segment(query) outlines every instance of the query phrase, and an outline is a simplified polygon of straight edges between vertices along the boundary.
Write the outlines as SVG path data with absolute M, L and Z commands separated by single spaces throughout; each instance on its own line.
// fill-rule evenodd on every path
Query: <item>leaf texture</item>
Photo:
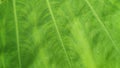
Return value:
M 120 46 L 120 22 L 120 18 L 119 20 L 120 14 L 120 5 L 119 7 L 120 2 L 117 0 L 64 0 L 0 0 L 0 68 L 120 68 L 120 50 L 119 52 Z

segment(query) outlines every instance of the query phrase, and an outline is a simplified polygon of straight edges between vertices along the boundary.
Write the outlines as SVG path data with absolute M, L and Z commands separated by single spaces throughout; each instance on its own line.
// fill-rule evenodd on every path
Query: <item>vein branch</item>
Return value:
M 70 68 L 72 68 L 72 63 L 71 65 L 70 59 L 68 55 L 64 44 L 62 38 L 58 27 L 56 22 L 55 17 L 52 10 L 51 6 L 49 2 L 49 0 L 46 0 L 50 14 L 51 16 L 55 27 L 60 41 L 63 49 L 67 58 L 68 63 L 70 66 Z
M 13 6 L 14 18 L 16 30 L 16 39 L 17 45 L 18 57 L 19 64 L 19 68 L 21 68 L 21 62 L 20 51 L 20 47 L 19 36 L 19 32 L 18 21 L 16 9 L 16 0 L 13 0 Z
M 113 39 L 110 33 L 106 27 L 103 22 L 98 15 L 88 0 L 85 0 L 86 4 L 87 3 L 93 14 L 96 18 L 100 24 L 103 28 L 107 35 L 111 41 L 115 49 L 119 52 L 119 48 L 118 50 L 117 45 Z

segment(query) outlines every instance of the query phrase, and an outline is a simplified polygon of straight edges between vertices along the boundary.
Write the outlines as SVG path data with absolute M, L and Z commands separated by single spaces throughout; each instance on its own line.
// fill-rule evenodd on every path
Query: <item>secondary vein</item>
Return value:
M 113 39 L 110 33 L 104 24 L 102 20 L 101 20 L 96 12 L 88 0 L 85 0 L 86 4 L 87 3 L 93 14 L 96 18 L 100 24 L 103 28 L 106 33 L 111 41 L 115 49 L 119 52 L 119 48 L 118 50 L 117 45 Z
M 71 68 L 72 68 L 72 63 L 71 65 L 70 59 L 68 55 L 64 44 L 60 33 L 59 30 L 59 29 L 56 22 L 53 12 L 51 6 L 49 2 L 49 0 L 46 0 L 50 14 L 51 16 L 55 27 L 60 41 L 63 49 L 67 58 L 68 63 L 70 67 Z
M 19 36 L 19 32 L 18 21 L 16 8 L 16 0 L 13 0 L 13 6 L 14 18 L 16 30 L 16 39 L 17 45 L 18 57 L 19 64 L 19 68 L 21 68 L 21 62 L 20 51 L 20 47 Z

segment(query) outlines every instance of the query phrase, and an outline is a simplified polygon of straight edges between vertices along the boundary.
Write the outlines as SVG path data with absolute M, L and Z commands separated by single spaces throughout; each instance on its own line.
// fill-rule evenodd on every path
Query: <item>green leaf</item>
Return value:
M 120 68 L 120 46 L 120 33 L 120 18 L 119 20 L 120 14 L 120 5 L 119 7 L 120 2 L 117 0 L 64 0 L 0 0 L 0 68 Z

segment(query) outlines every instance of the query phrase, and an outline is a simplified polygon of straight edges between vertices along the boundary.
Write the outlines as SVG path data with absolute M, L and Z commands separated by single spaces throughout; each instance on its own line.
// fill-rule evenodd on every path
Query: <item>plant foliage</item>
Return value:
M 119 0 L 0 0 L 0 68 L 120 68 L 120 50 L 119 52 L 120 46 L 120 18 L 120 4 Z

